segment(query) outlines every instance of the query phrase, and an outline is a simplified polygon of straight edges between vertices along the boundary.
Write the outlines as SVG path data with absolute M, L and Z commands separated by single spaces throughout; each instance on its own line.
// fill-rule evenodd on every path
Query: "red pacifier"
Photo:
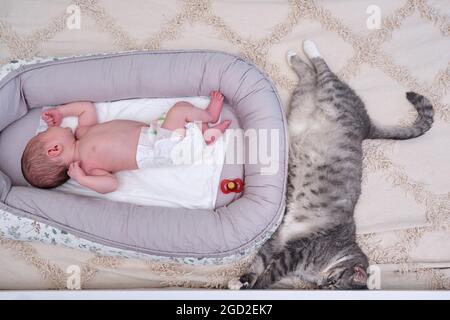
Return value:
M 237 178 L 233 180 L 224 179 L 221 183 L 221 190 L 224 194 L 228 194 L 232 192 L 237 193 L 239 193 L 243 191 L 244 187 L 244 183 L 242 179 L 238 178 Z

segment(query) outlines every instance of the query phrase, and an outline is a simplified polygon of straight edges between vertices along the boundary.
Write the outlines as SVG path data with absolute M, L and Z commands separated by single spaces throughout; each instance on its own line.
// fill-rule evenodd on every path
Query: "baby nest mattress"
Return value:
M 214 51 L 139 51 L 123 53 L 56 59 L 33 64 L 9 65 L 0 84 L 0 231 L 4 236 L 20 240 L 49 242 L 106 254 L 126 256 L 146 256 L 181 259 L 185 261 L 208 260 L 216 262 L 250 253 L 270 237 L 280 222 L 283 214 L 287 171 L 287 138 L 285 118 L 279 97 L 271 81 L 252 64 L 236 56 Z M 146 206 L 85 197 L 54 190 L 41 190 L 24 185 L 17 162 L 35 127 L 31 120 L 41 107 L 83 100 L 97 102 L 141 98 L 163 98 L 208 96 L 211 90 L 219 90 L 225 97 L 226 109 L 239 126 L 242 139 L 237 138 L 235 151 L 244 150 L 243 154 L 226 161 L 220 179 L 242 176 L 246 186 L 240 195 L 231 193 L 216 201 L 216 208 L 209 210 Z

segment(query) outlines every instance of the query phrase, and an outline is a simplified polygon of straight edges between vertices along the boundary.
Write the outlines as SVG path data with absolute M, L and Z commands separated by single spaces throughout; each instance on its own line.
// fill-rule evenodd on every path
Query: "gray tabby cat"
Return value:
M 290 144 L 289 171 L 287 194 L 287 207 L 283 222 L 272 238 L 262 247 L 249 271 L 238 279 L 230 280 L 229 289 L 258 288 L 266 288 L 286 276 L 294 276 L 315 284 L 320 288 L 347 289 L 366 289 L 368 260 L 356 242 L 355 235 L 354 208 L 361 191 L 362 161 L 362 140 L 367 139 L 407 139 L 420 136 L 430 128 L 433 121 L 433 109 L 427 98 L 410 91 L 405 95 L 419 113 L 412 126 L 383 128 L 371 122 L 362 101 L 349 86 L 340 80 L 328 67 L 312 41 L 306 40 L 303 44 L 304 51 L 312 63 L 313 69 L 308 65 L 293 51 L 288 51 L 288 61 L 299 77 L 299 82 L 293 94 L 289 118 Z

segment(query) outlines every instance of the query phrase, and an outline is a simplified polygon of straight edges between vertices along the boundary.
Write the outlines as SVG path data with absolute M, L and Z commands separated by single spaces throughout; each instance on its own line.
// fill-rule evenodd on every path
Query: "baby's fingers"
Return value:
M 76 174 L 75 163 L 71 163 L 69 166 L 67 174 L 70 176 L 68 177 L 74 178 L 74 177 Z
M 47 124 L 47 125 L 52 126 L 56 125 L 56 121 L 54 117 L 52 116 L 54 115 L 48 114 L 44 114 L 43 113 L 42 118 Z

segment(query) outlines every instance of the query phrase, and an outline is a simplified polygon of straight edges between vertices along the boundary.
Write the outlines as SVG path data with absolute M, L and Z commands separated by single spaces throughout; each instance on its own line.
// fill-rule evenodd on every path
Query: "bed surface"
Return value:
M 387 124 L 403 123 L 414 119 L 414 114 L 404 95 L 405 91 L 414 90 L 430 98 L 436 109 L 435 125 L 427 134 L 417 139 L 402 142 L 384 141 L 366 141 L 365 152 L 363 191 L 356 212 L 359 240 L 372 262 L 380 268 L 382 289 L 450 289 L 450 167 L 450 65 L 448 4 L 444 1 L 398 1 L 380 0 L 377 4 L 386 19 L 380 30 L 369 30 L 366 26 L 366 9 L 373 2 L 352 0 L 338 1 L 317 1 L 315 6 L 308 1 L 290 2 L 207 1 L 199 0 L 173 2 L 135 1 L 136 7 L 117 1 L 83 2 L 83 18 L 80 30 L 68 30 L 64 21 L 67 4 L 50 1 L 9 1 L 0 3 L 0 61 L 4 63 L 14 59 L 56 55 L 60 56 L 139 49 L 213 49 L 238 54 L 254 62 L 273 79 L 280 93 L 286 109 L 296 78 L 285 62 L 284 54 L 288 48 L 300 50 L 300 39 L 310 38 L 315 41 L 332 68 L 355 88 L 365 101 L 373 120 Z M 177 286 L 194 287 L 221 287 L 231 277 L 241 272 L 248 261 L 219 266 L 182 266 L 176 263 L 114 258 L 47 245 L 18 242 L 0 237 L 0 274 L 0 288 L 29 289 L 66 287 L 67 266 L 78 265 L 83 273 L 82 284 L 83 288 L 125 288 Z M 290 282 L 293 287 L 302 287 L 302 283 Z

